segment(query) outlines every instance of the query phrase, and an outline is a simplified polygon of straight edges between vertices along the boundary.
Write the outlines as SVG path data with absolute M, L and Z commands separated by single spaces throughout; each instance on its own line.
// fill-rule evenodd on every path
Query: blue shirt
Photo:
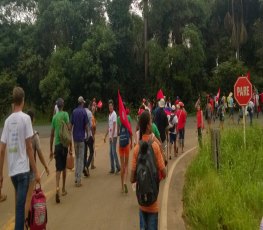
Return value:
M 76 142 L 84 142 L 85 138 L 85 134 L 86 126 L 88 123 L 88 118 L 87 114 L 85 110 L 82 106 L 80 106 L 75 109 L 74 110 L 71 117 L 71 123 L 73 127 L 73 140 Z

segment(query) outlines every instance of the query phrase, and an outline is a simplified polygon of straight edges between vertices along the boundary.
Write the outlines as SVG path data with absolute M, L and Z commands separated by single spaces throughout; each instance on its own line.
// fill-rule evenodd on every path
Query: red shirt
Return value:
M 187 114 L 185 110 L 181 110 L 181 109 L 177 111 L 177 115 L 178 119 L 177 129 L 183 129 L 185 126 L 186 122 Z
M 197 128 L 204 128 L 203 115 L 203 111 L 201 110 L 197 110 L 196 116 L 197 122 Z

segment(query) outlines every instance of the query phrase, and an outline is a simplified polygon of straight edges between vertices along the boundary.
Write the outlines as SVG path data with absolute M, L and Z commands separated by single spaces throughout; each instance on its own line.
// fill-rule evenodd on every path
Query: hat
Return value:
M 62 108 L 64 105 L 64 100 L 62 98 L 58 98 L 56 102 L 56 104 L 58 108 Z
M 86 102 L 82 96 L 81 95 L 78 99 L 78 103 L 86 103 Z
M 180 101 L 179 104 L 180 107 L 184 107 L 184 103 Z
M 176 109 L 175 105 L 172 105 L 172 111 L 175 111 Z
M 160 99 L 159 103 L 159 107 L 162 108 L 166 107 L 165 106 L 165 102 L 164 99 Z

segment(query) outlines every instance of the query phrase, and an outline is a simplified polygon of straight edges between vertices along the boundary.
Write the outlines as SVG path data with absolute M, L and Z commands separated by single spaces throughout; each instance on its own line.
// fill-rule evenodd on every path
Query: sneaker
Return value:
M 90 176 L 89 171 L 88 169 L 84 169 L 83 171 L 84 177 L 89 177 Z
M 67 191 L 65 189 L 63 190 L 62 188 L 62 193 L 61 194 L 62 196 L 66 196 L 67 195 Z
M 108 174 L 112 174 L 116 173 L 112 170 L 108 172 L 110 173 Z

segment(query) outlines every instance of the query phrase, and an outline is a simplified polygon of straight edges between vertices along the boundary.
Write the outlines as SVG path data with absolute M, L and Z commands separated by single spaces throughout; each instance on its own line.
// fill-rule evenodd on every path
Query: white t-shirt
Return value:
M 113 112 L 109 114 L 109 135 L 110 139 L 112 137 L 117 137 L 117 116 L 115 111 L 113 111 Z M 116 123 L 115 127 L 115 131 L 113 134 L 113 125 L 114 121 Z
M 176 126 L 178 123 L 178 119 L 177 115 L 173 114 L 171 115 L 168 115 L 169 128 L 172 128 L 175 124 L 175 128 L 173 132 L 169 131 L 169 133 L 176 134 Z M 170 119 L 172 115 L 174 115 L 174 117 L 172 121 L 170 121 Z
M 89 130 L 88 135 L 85 131 L 85 138 L 88 138 L 92 136 L 92 129 L 91 131 L 92 127 L 92 112 L 87 108 L 85 108 L 86 113 L 87 113 L 89 123 L 88 121 L 88 132 Z
M 26 114 L 22 112 L 17 112 L 11 114 L 6 120 L 4 126 L 1 138 L 1 142 L 6 144 L 7 148 L 7 151 L 9 174 L 10 177 L 22 173 L 29 172 L 30 169 L 29 164 L 29 159 L 26 152 L 26 144 L 25 140 L 33 136 L 33 132 L 32 125 L 30 117 Z

